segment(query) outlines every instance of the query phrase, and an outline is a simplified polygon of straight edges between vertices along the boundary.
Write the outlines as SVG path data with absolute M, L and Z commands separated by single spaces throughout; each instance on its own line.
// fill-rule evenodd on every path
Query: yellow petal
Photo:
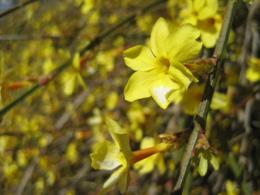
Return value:
M 180 63 L 175 63 L 171 65 L 169 69 L 169 73 L 171 77 L 174 81 L 179 83 L 186 89 L 188 89 L 189 86 L 193 81 L 196 82 L 198 81 L 195 76 L 191 73 L 191 71 L 182 64 Z
M 198 14 L 200 10 L 204 5 L 206 0 L 194 0 L 193 3 L 193 8 Z
M 246 77 L 249 81 L 254 82 L 255 82 L 260 80 L 260 72 L 256 72 L 256 71 L 252 69 L 248 69 L 246 72 Z
M 219 32 L 220 31 L 218 31 L 213 28 L 208 27 L 207 30 L 206 28 L 202 29 L 201 34 L 201 39 L 203 43 L 206 48 L 210 48 L 214 47 L 218 38 Z M 206 30 L 205 32 L 204 29 L 206 29 Z M 213 30 L 210 30 L 211 29 Z
M 184 23 L 190 24 L 196 26 L 198 21 L 197 17 L 193 15 L 188 15 L 185 17 L 184 18 L 182 22 L 182 24 L 186 24 Z
M 200 31 L 189 24 L 184 24 L 186 25 L 181 26 L 177 31 L 169 36 L 166 41 L 167 42 L 166 47 L 165 45 L 168 55 L 168 59 L 170 59 L 171 63 L 176 62 L 184 62 L 192 59 L 198 55 L 201 49 L 202 45 L 200 42 L 196 41 L 196 40 L 200 35 Z
M 80 67 L 80 55 L 78 52 L 73 56 L 72 65 L 73 67 L 78 70 Z
M 116 147 L 116 145 L 108 141 L 106 141 L 98 143 L 94 149 L 94 152 L 90 154 L 91 162 L 91 166 L 96 169 L 111 170 L 115 169 L 116 168 L 121 165 L 121 159 L 120 155 L 121 155 L 118 147 Z
M 136 71 L 147 71 L 152 69 L 156 66 L 155 59 L 155 58 L 150 49 L 150 48 L 143 46 L 139 45 L 130 48 L 125 51 L 124 52 L 124 60 L 127 66 Z
M 161 108 L 166 109 L 169 105 L 171 103 L 168 99 L 169 94 L 175 90 L 176 90 L 180 87 L 179 86 L 178 84 L 173 82 L 166 74 L 165 77 L 161 79 L 154 82 L 151 88 L 151 94 L 153 98 L 156 102 Z
M 220 109 L 224 111 L 228 109 L 229 105 L 229 103 L 228 96 L 225 94 L 217 92 L 215 92 L 212 99 L 211 105 L 211 109 Z
M 163 18 L 159 18 L 156 22 L 154 26 L 153 27 L 151 34 L 150 45 L 151 43 L 151 48 L 156 57 L 164 56 L 165 54 L 164 50 L 165 46 L 165 41 L 167 37 L 169 34 L 169 28 L 167 23 L 165 19 Z
M 208 17 L 213 17 L 216 13 L 218 9 L 218 0 L 206 0 L 206 5 L 198 12 L 199 16 L 198 14 L 198 19 L 202 20 L 205 19 L 210 18 Z
M 121 166 L 123 167 L 121 167 L 115 171 L 114 172 L 106 181 L 103 185 L 103 190 L 106 192 L 107 191 L 117 183 L 121 180 L 127 180 L 128 175 L 128 171 L 127 167 Z M 128 186 L 124 183 L 126 182 L 121 182 L 121 185 L 119 187 L 121 193 L 126 191 L 127 187 Z
M 121 194 L 125 194 L 127 190 L 128 185 L 129 181 L 128 183 L 129 177 L 129 173 L 126 167 L 125 170 L 121 175 L 118 183 L 118 188 Z
M 181 102 L 181 106 L 185 113 L 186 113 L 190 115 L 194 115 L 196 114 L 198 110 L 199 104 L 201 100 L 204 87 L 204 85 L 199 85 L 195 84 L 190 87 L 189 88 L 184 94 L 184 96 Z
M 161 175 L 163 175 L 164 174 L 166 170 L 166 166 L 164 161 L 164 157 L 163 154 L 156 154 L 158 155 L 157 158 L 156 162 L 158 162 L 156 164 Z
M 248 61 L 249 67 L 246 72 L 246 77 L 249 81 L 254 82 L 255 82 L 260 80 L 260 59 L 256 58 L 250 58 L 249 63 Z
M 65 94 L 67 95 L 71 95 L 74 92 L 76 84 L 77 76 L 77 74 L 65 74 L 64 77 L 64 89 L 63 89 Z
M 185 88 L 183 87 L 181 88 L 180 88 L 177 90 L 175 90 L 170 94 L 168 99 L 170 100 L 168 101 L 175 102 L 173 103 L 177 104 L 183 99 L 183 95 L 185 91 Z
M 117 145 L 120 150 L 124 155 L 126 159 L 130 160 L 131 156 L 131 151 L 129 141 L 129 136 L 127 131 L 119 126 L 115 121 L 107 117 L 106 119 L 106 123 L 108 127 L 109 132 L 114 141 Z
M 158 154 L 155 154 L 142 160 L 134 164 L 134 168 L 138 170 L 138 171 L 141 175 L 144 174 L 151 172 L 154 168 L 156 161 L 155 161 Z M 142 140 L 140 147 L 142 149 L 154 146 L 155 145 L 155 141 L 154 138 L 150 137 L 144 137 Z
M 129 78 L 128 82 L 125 87 L 124 91 L 124 95 L 126 100 L 132 102 L 139 99 L 146 98 L 150 97 L 151 95 L 150 90 L 153 83 L 155 81 L 161 78 L 162 78 L 162 74 L 157 71 L 152 71 L 146 72 L 136 71 L 138 72 L 133 73 L 131 77 Z

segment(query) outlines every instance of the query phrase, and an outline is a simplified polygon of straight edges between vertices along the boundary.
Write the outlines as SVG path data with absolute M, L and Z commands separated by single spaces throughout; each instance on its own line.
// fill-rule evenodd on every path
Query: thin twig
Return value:
M 118 23 L 114 25 L 99 35 L 91 41 L 79 52 L 81 57 L 82 56 L 83 56 L 85 52 L 90 50 L 94 48 L 101 43 L 104 39 L 110 35 L 115 31 L 120 28 L 127 23 L 128 23 L 134 20 L 136 16 L 147 11 L 153 7 L 159 4 L 168 1 L 166 0 L 155 0 L 149 4 L 139 9 L 122 20 Z M 31 88 L 24 92 L 14 100 L 8 104 L 3 108 L 0 111 L 0 117 L 1 117 L 22 101 L 27 97 L 33 93 L 47 84 L 59 75 L 65 69 L 71 64 L 72 60 L 73 59 L 70 59 L 56 69 L 49 75 L 46 76 L 37 83 L 31 87 Z
M 89 95 L 90 91 L 89 89 L 87 90 L 86 90 L 79 94 L 75 99 L 72 104 L 73 104 L 74 111 L 75 109 L 76 111 L 85 100 L 88 95 Z M 64 127 L 64 126 L 69 120 L 71 116 L 71 113 L 69 112 L 65 112 L 57 121 L 55 125 L 55 129 L 59 130 Z
M 0 14 L 0 18 L 4 17 L 20 9 L 21 8 L 23 8 L 29 5 L 38 1 L 40 0 L 29 0 L 27 1 L 26 1 L 17 5 L 16 5 L 13 7 L 1 13 Z
M 10 35 L 0 35 L 0 40 L 1 42 L 10 41 L 34 41 L 49 40 L 53 40 L 53 41 L 66 39 L 70 39 L 73 37 L 71 36 L 63 36 L 47 35 L 28 35 L 16 34 L 12 34 Z
M 189 165 L 192 154 L 194 148 L 200 131 L 205 129 L 206 120 L 209 110 L 211 101 L 219 76 L 221 67 L 223 63 L 224 54 L 226 47 L 226 43 L 228 39 L 229 33 L 233 19 L 234 10 L 237 4 L 237 0 L 229 0 L 225 17 L 217 44 L 213 56 L 217 58 L 217 62 L 210 73 L 207 80 L 206 85 L 200 105 L 198 114 L 195 117 L 195 126 L 191 134 L 184 153 L 182 159 L 180 166 L 180 171 L 179 176 L 173 190 L 175 191 L 181 188 L 183 181 L 185 175 L 187 170 L 188 165 Z
M 21 182 L 17 188 L 15 195 L 22 195 L 25 188 L 30 179 L 31 178 L 35 168 L 36 168 L 36 166 L 38 162 L 38 157 L 39 156 L 35 157 L 25 171 L 25 172 L 21 180 Z

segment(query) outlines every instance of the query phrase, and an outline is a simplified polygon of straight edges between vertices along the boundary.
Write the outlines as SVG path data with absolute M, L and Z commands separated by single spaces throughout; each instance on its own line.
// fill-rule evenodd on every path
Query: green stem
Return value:
M 202 99 L 199 108 L 198 114 L 194 117 L 195 126 L 191 134 L 181 161 L 180 167 L 180 171 L 179 176 L 173 190 L 176 191 L 180 189 L 181 187 L 190 162 L 190 161 L 200 130 L 205 130 L 206 120 L 210 107 L 211 101 L 219 76 L 221 67 L 223 63 L 224 56 L 231 26 L 233 19 L 234 11 L 238 0 L 229 0 L 225 17 L 220 34 L 220 36 L 217 42 L 213 57 L 217 57 L 217 62 L 215 66 L 213 66 L 212 71 L 209 73 Z
M 99 35 L 91 41 L 81 50 L 80 51 L 80 56 L 84 55 L 85 52 L 90 50 L 92 49 L 101 43 L 104 39 L 110 35 L 115 31 L 120 28 L 127 23 L 133 21 L 137 15 L 138 15 L 145 12 L 159 4 L 168 1 L 166 0 L 156 0 L 139 9 L 122 20 L 105 31 Z M 59 75 L 65 69 L 69 66 L 70 66 L 72 59 L 69 59 L 68 61 L 61 65 L 56 69 L 49 75 L 48 75 L 42 80 L 32 86 L 31 88 L 24 92 L 19 96 L 4 107 L 0 110 L 0 117 L 1 117 L 10 110 L 27 97 L 32 94 L 40 88 L 46 85 L 47 84 Z

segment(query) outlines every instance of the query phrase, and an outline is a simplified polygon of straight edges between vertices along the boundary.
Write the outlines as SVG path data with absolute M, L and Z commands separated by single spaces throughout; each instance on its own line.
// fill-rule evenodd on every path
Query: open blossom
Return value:
M 182 19 L 182 23 L 189 23 L 197 27 L 201 32 L 201 38 L 203 43 L 205 47 L 210 48 L 214 46 L 218 37 L 221 27 L 222 22 L 222 18 L 220 14 L 218 14 L 218 0 L 188 0 L 188 5 L 186 9 L 182 10 L 181 14 L 180 14 Z
M 104 184 L 103 189 L 104 192 L 108 191 L 113 185 L 117 184 L 120 192 L 124 193 L 127 189 L 128 177 L 128 172 L 130 164 L 132 157 L 132 152 L 129 143 L 129 137 L 127 131 L 123 129 L 113 120 L 108 118 L 107 120 L 107 124 L 109 132 L 114 142 L 108 141 L 99 142 L 96 146 L 95 144 L 94 152 L 90 155 L 92 162 L 92 167 L 96 169 L 111 170 L 116 170 L 112 174 Z
M 96 169 L 109 170 L 114 172 L 111 175 L 106 181 L 103 186 L 101 193 L 105 193 L 109 191 L 112 187 L 116 185 L 121 193 L 126 193 L 128 183 L 130 167 L 134 164 L 153 155 L 163 152 L 169 149 L 172 145 L 172 143 L 160 143 L 151 147 L 135 151 L 131 150 L 129 142 L 129 136 L 126 130 L 120 127 L 113 119 L 107 118 L 106 121 L 108 128 L 110 134 L 114 142 L 104 140 L 100 142 L 95 145 L 93 151 L 90 155 L 91 161 L 91 166 Z
M 190 24 L 186 24 L 180 27 L 173 33 L 165 19 L 159 18 L 152 29 L 149 46 L 138 45 L 127 49 L 124 53 L 124 60 L 127 66 L 136 71 L 129 79 L 124 91 L 125 99 L 130 102 L 144 98 L 152 97 L 161 108 L 166 109 L 171 102 L 179 103 L 183 97 L 183 94 L 188 88 L 192 82 L 197 82 L 197 79 L 185 64 L 192 60 L 197 56 L 201 49 L 202 43 L 197 40 L 200 36 L 200 32 Z

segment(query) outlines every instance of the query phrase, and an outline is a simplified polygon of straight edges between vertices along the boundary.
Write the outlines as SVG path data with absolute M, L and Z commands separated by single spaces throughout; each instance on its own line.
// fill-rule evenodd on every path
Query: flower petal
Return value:
M 123 171 L 121 172 L 123 172 L 120 177 L 118 184 L 118 188 L 121 194 L 125 194 L 127 190 L 128 185 L 129 181 L 128 183 L 129 177 L 129 170 L 128 172 L 127 168 L 124 168 L 127 170 Z
M 210 48 L 214 47 L 218 38 L 221 27 L 221 20 L 219 15 L 216 16 L 216 17 L 209 20 L 205 20 L 198 23 L 198 27 L 201 31 L 201 39 L 205 47 Z M 211 21 L 212 19 L 213 23 Z
M 166 74 L 165 77 L 161 79 L 156 81 L 151 88 L 151 94 L 153 98 L 156 102 L 161 108 L 166 109 L 169 105 L 171 103 L 168 99 L 169 94 L 173 91 L 179 88 L 179 85 L 171 80 Z
M 184 93 L 184 92 L 187 90 L 183 87 L 179 88 L 178 90 L 174 90 L 169 96 L 169 98 L 168 96 L 169 101 L 174 102 L 176 104 L 181 103 L 179 102 L 183 99 Z
M 119 148 L 114 144 L 113 143 L 108 141 L 104 141 L 97 144 L 94 149 L 94 152 L 90 154 L 91 162 L 91 166 L 96 169 L 111 170 L 115 169 L 116 168 L 121 165 L 121 163 L 120 158 L 121 160 Z
M 216 32 L 211 32 L 207 31 L 209 32 L 202 32 L 201 39 L 203 43 L 206 48 L 210 48 L 214 47 L 214 46 L 216 43 L 218 37 L 218 33 Z
M 117 145 L 120 150 L 124 155 L 126 159 L 130 160 L 131 156 L 131 150 L 129 142 L 129 136 L 127 131 L 119 126 L 115 121 L 107 117 L 106 119 L 106 123 L 108 127 L 109 132 L 114 141 Z
M 106 181 L 103 185 L 103 191 L 105 191 L 105 192 L 109 190 L 112 186 L 119 182 L 122 184 L 119 186 L 120 192 L 125 192 L 127 188 L 127 182 L 120 182 L 120 180 L 125 180 L 127 181 L 128 173 L 128 171 L 127 167 L 121 166 L 123 167 L 121 167 L 115 171 L 113 173 Z M 124 184 L 126 185 L 121 185 L 123 184 L 126 183 Z
M 136 71 L 147 71 L 153 69 L 156 65 L 154 56 L 150 49 L 150 48 L 144 46 L 138 45 L 133 47 L 132 47 L 124 51 L 124 60 L 127 66 Z
M 199 85 L 195 84 L 191 86 L 184 94 L 182 101 L 180 102 L 181 106 L 186 114 L 193 115 L 195 115 L 197 113 L 201 99 L 203 93 L 204 85 Z
M 171 65 L 169 69 L 169 73 L 172 79 L 177 82 L 181 85 L 186 89 L 188 89 L 189 85 L 194 81 L 195 82 L 199 81 L 196 78 L 189 69 L 184 66 L 183 64 L 179 63 L 175 63 Z
M 144 72 L 138 71 L 132 74 L 133 75 L 129 78 L 128 82 L 125 87 L 124 91 L 124 95 L 126 100 L 132 102 L 139 99 L 151 97 L 150 89 L 154 81 L 158 80 L 158 79 L 162 78 L 162 74 L 156 70 L 157 71 L 153 70 L 154 71 Z
M 163 18 L 159 18 L 156 22 L 152 29 L 150 41 L 151 47 L 152 50 L 155 55 L 155 56 L 160 57 L 165 55 L 164 49 L 165 47 L 165 41 L 167 37 L 169 34 L 169 28 L 167 23 L 165 19 Z
M 227 95 L 222 93 L 216 92 L 213 95 L 211 105 L 210 104 L 211 108 L 211 109 L 218 110 L 218 109 L 224 111 L 228 110 L 229 108 L 229 99 Z
M 73 73 L 74 74 L 67 73 L 66 75 L 65 73 L 63 79 L 65 83 L 64 84 L 64 89 L 63 89 L 65 94 L 67 95 L 71 95 L 74 91 L 77 83 L 76 84 L 77 78 L 77 74 Z
M 134 168 L 138 170 L 139 174 L 143 175 L 144 174 L 151 172 L 153 169 L 154 171 L 154 167 L 157 162 L 157 158 L 158 154 L 154 154 L 154 155 L 148 157 L 134 164 Z M 151 137 L 144 137 L 141 142 L 140 148 L 143 149 L 154 146 L 155 144 L 155 139 Z
M 206 4 L 198 13 L 198 18 L 199 20 L 203 20 L 214 16 L 216 13 L 218 9 L 218 0 L 206 0 Z
M 205 0 L 194 0 L 193 3 L 193 8 L 198 14 L 201 8 L 202 8 L 205 3 Z
M 182 26 L 176 31 L 176 32 L 172 34 L 167 38 L 165 46 L 167 51 L 168 58 L 170 59 L 171 63 L 176 62 L 184 62 L 192 59 L 198 55 L 201 49 L 202 45 L 203 44 L 195 40 L 200 36 L 200 31 L 195 28 L 191 25 L 190 24 L 186 24 Z

